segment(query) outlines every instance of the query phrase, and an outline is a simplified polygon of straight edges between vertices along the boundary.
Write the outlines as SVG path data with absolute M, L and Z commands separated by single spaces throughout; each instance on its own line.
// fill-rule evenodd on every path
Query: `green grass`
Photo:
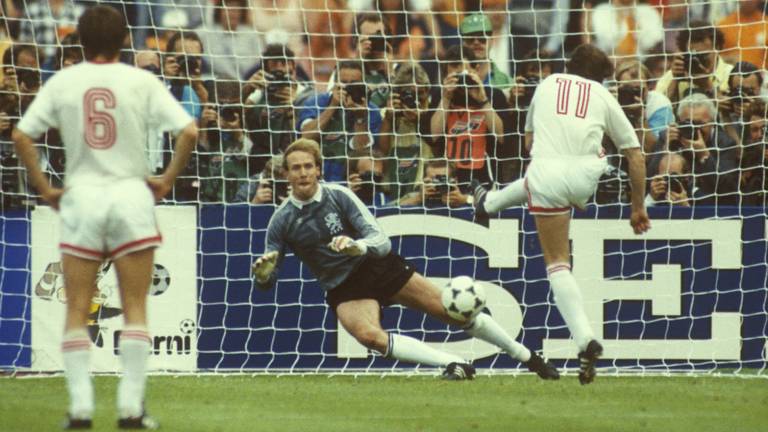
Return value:
M 531 376 L 481 376 L 471 382 L 445 382 L 426 376 L 349 377 L 345 376 L 217 376 L 151 377 L 148 388 L 147 407 L 166 431 L 312 431 L 521 431 L 702 431 L 768 431 L 768 380 L 725 377 L 599 377 L 593 385 L 580 386 L 572 373 L 557 382 L 543 382 Z M 66 393 L 63 378 L 26 379 L 0 378 L 0 432 L 29 432 L 57 430 L 66 408 Z M 94 430 L 113 431 L 116 377 L 98 377 L 95 382 L 98 403 Z

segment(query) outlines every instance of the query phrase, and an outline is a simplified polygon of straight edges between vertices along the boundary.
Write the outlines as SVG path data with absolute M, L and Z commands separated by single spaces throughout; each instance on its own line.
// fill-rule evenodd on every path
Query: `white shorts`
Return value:
M 61 232 L 60 247 L 61 253 L 94 260 L 115 259 L 132 252 L 161 245 L 162 239 L 157 226 L 154 209 L 155 202 L 152 192 L 143 180 L 131 179 L 104 186 L 77 185 L 66 190 L 60 202 Z
M 607 162 L 605 158 L 587 157 L 577 157 L 573 158 L 551 158 L 534 160 L 526 171 L 525 184 L 528 196 L 528 206 L 531 214 L 561 214 L 570 212 L 572 206 L 584 208 L 594 193 L 600 178 L 607 168 Z

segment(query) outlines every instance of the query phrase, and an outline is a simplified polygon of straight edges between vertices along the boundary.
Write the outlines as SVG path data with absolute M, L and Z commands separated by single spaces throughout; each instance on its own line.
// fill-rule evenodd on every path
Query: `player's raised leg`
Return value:
M 536 354 L 509 336 L 505 330 L 488 314 L 482 313 L 469 322 L 458 321 L 448 315 L 443 307 L 440 290 L 431 282 L 418 273 L 414 273 L 404 287 L 391 300 L 406 306 L 419 310 L 448 324 L 459 326 L 467 333 L 472 336 L 498 346 L 512 357 L 526 365 L 531 371 L 536 372 L 542 379 L 559 379 L 559 374 L 555 368 Z
M 548 277 L 557 307 L 564 319 L 580 351 L 579 356 L 581 367 L 579 378 L 582 384 L 587 384 L 594 379 L 595 371 L 594 366 L 596 361 L 602 354 L 602 346 L 596 341 L 584 310 L 583 299 L 578 285 L 571 272 L 568 234 L 570 219 L 570 213 L 551 215 L 536 215 L 536 224 L 545 262 L 547 266 Z
M 521 178 L 511 183 L 502 189 L 494 191 L 488 191 L 477 181 L 473 181 L 471 187 L 473 195 L 475 213 L 480 216 L 490 215 L 511 207 L 523 205 L 527 200 L 527 192 L 525 188 L 525 179 Z
M 146 364 L 152 346 L 147 327 L 146 305 L 148 289 L 151 281 L 154 258 L 154 248 L 148 248 L 122 256 L 114 261 L 117 272 L 125 321 L 125 325 L 120 337 L 120 354 L 123 367 L 123 374 L 118 387 L 117 404 L 119 419 L 118 426 L 122 428 L 137 429 L 156 429 L 158 424 L 144 413 L 144 401 L 146 377 Z
M 65 329 L 62 345 L 62 352 L 65 374 L 70 400 L 67 429 L 86 429 L 91 427 L 91 421 L 94 410 L 94 397 L 93 386 L 90 375 L 90 349 L 91 343 L 87 330 L 87 321 L 90 309 L 91 300 L 94 294 L 96 286 L 96 277 L 101 261 L 92 259 L 87 259 L 63 253 L 62 262 L 67 300 Z
M 379 352 L 384 356 L 406 362 L 424 364 L 433 366 L 446 367 L 452 364 L 466 364 L 464 360 L 457 356 L 439 351 L 416 339 L 406 336 L 387 332 L 380 326 L 380 305 L 376 299 L 357 299 L 343 302 L 337 306 L 336 313 L 342 326 L 360 343 L 367 348 Z M 474 371 L 470 366 L 471 372 L 467 372 L 463 378 L 471 379 Z

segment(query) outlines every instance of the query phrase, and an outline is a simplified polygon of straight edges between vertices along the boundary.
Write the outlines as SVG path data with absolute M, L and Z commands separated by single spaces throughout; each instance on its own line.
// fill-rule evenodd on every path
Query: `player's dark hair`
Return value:
M 169 39 L 166 45 L 166 52 L 171 53 L 181 53 L 182 51 L 179 47 L 175 46 L 180 42 L 186 40 L 194 41 L 199 43 L 201 48 L 201 52 L 204 52 L 204 46 L 201 39 L 199 35 L 193 31 L 184 30 L 179 32 L 174 33 Z
M 85 57 L 88 61 L 100 55 L 110 59 L 117 57 L 125 39 L 128 35 L 128 31 L 125 19 L 122 14 L 112 7 L 99 5 L 87 9 L 81 16 L 78 22 L 77 30 L 84 49 Z
M 576 48 L 566 66 L 567 73 L 575 75 L 602 83 L 604 79 L 613 75 L 613 64 L 605 53 L 594 45 L 588 44 L 582 44 Z
M 691 21 L 688 26 L 680 30 L 676 39 L 679 50 L 684 52 L 689 50 L 689 44 L 692 42 L 701 42 L 709 39 L 713 42 L 715 50 L 722 50 L 724 43 L 724 33 L 712 25 L 704 21 Z
M 283 168 L 288 170 L 288 157 L 292 152 L 300 151 L 308 153 L 312 155 L 319 170 L 322 170 L 322 156 L 319 145 L 316 141 L 304 138 L 300 138 L 289 145 L 284 152 L 283 163 Z

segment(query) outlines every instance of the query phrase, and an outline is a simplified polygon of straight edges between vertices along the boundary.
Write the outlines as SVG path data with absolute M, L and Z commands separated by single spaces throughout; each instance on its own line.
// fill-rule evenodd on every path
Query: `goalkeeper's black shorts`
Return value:
M 334 312 L 339 304 L 352 300 L 367 299 L 376 299 L 382 307 L 392 304 L 391 299 L 408 281 L 416 270 L 400 256 L 391 252 L 384 257 L 379 258 L 369 256 L 356 268 L 344 282 L 327 292 L 326 301 Z

